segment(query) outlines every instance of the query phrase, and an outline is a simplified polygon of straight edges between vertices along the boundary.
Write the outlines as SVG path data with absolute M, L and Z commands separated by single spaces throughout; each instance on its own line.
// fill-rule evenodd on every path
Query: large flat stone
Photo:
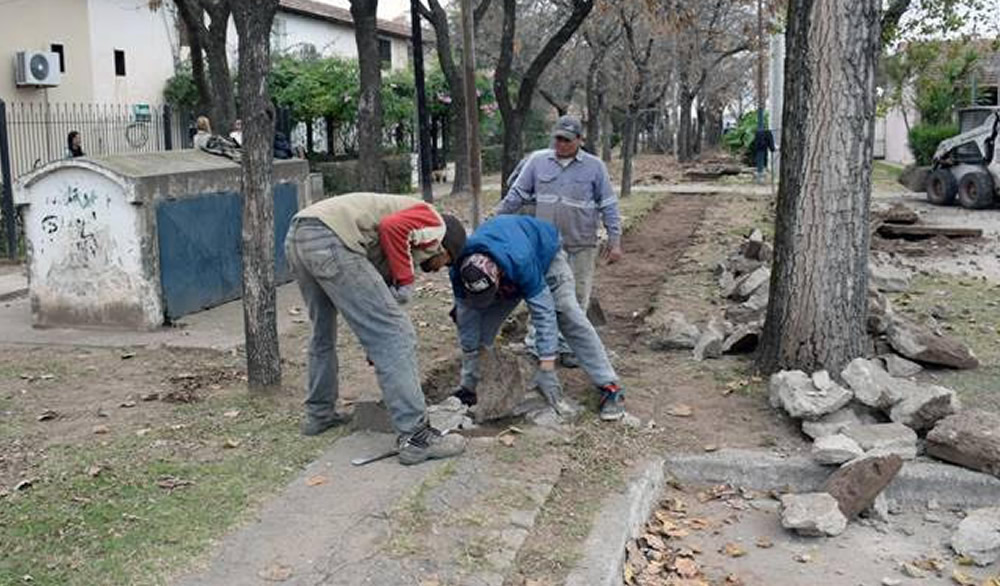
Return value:
M 873 424 L 878 422 L 870 412 L 868 407 L 852 402 L 847 406 L 813 421 L 802 421 L 802 431 L 814 440 L 824 436 L 834 435 L 841 432 L 849 426 L 858 425 Z
M 825 465 L 839 465 L 864 455 L 864 451 L 855 441 L 840 433 L 821 437 L 815 441 L 810 454 L 816 462 Z
M 890 413 L 890 419 L 895 422 L 902 423 L 918 431 L 930 429 L 939 420 L 956 412 L 959 406 L 955 392 L 950 389 L 933 385 L 920 385 L 910 382 L 903 399 L 892 407 Z
M 994 507 L 972 511 L 961 521 L 951 540 L 951 546 L 957 554 L 968 557 L 976 564 L 980 566 L 986 566 L 996 561 L 1000 556 L 1000 508 Z
M 886 370 L 892 377 L 906 378 L 914 376 L 922 371 L 923 367 L 914 362 L 894 354 L 889 353 L 881 356 L 880 358 L 885 365 Z
M 841 511 L 847 519 L 852 519 L 872 505 L 878 495 L 890 484 L 902 467 L 902 459 L 896 454 L 869 456 L 847 463 L 832 474 L 825 483 L 824 490 L 832 495 L 837 501 Z
M 769 380 L 769 397 L 771 405 L 776 408 L 781 407 L 792 417 L 813 420 L 818 419 L 845 406 L 852 398 L 852 393 L 832 382 L 824 371 L 816 373 L 811 377 L 800 371 L 782 371 L 773 375 Z
M 847 427 L 842 433 L 857 442 L 859 446 L 867 452 L 875 452 L 881 454 L 895 454 L 906 460 L 915 459 L 917 451 L 917 436 L 914 430 L 900 423 L 887 423 Z
M 718 358 L 722 356 L 725 333 L 723 327 L 714 317 L 709 323 L 701 334 L 693 350 L 693 356 L 695 360 L 700 361 L 710 358 Z
M 939 335 L 927 328 L 907 321 L 895 315 L 886 332 L 890 343 L 897 352 L 905 357 L 918 362 L 943 366 L 959 369 L 971 369 L 979 366 L 979 361 L 970 348 L 951 337 Z
M 800 494 L 786 494 L 781 496 L 781 522 L 783 527 L 796 532 L 801 535 L 814 537 L 839 535 L 847 526 L 847 519 L 839 508 L 837 500 L 826 492 Z
M 847 383 L 853 392 L 856 400 L 865 405 L 881 409 L 887 409 L 902 399 L 897 389 L 898 383 L 875 361 L 862 358 L 856 358 L 845 367 L 841 374 L 842 379 Z
M 474 420 L 479 423 L 505 418 L 512 416 L 514 409 L 524 398 L 526 386 L 518 357 L 495 346 L 493 348 L 480 350 L 479 360 L 481 377 L 477 389 L 478 402 L 470 411 Z
M 665 350 L 694 349 L 702 333 L 697 326 L 689 322 L 681 312 L 670 312 L 662 318 L 662 322 L 651 324 L 655 332 L 650 343 L 651 348 L 655 350 Z
M 736 354 L 753 352 L 757 348 L 760 338 L 762 325 L 758 322 L 737 326 L 734 330 L 725 340 L 722 345 L 722 353 L 727 354 L 732 353 Z
M 982 410 L 969 409 L 947 417 L 938 422 L 932 430 L 928 433 L 926 447 L 928 455 L 953 463 L 1000 477 L 1000 415 Z

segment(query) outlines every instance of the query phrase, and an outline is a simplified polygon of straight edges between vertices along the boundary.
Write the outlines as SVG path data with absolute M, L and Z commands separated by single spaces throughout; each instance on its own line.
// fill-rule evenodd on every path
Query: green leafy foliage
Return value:
M 287 56 L 277 59 L 273 66 L 269 81 L 271 92 L 277 104 L 290 109 L 294 120 L 305 121 L 328 116 L 336 124 L 350 122 L 356 118 L 359 92 L 359 74 L 356 60 L 331 57 L 302 59 Z
M 909 132 L 909 145 L 918 165 L 930 165 L 935 151 L 939 143 L 958 134 L 959 130 L 958 126 L 953 124 L 936 125 L 932 124 L 919 124 L 912 127 Z
M 198 104 L 200 96 L 191 71 L 190 65 L 184 64 L 176 74 L 167 81 L 163 92 L 165 102 L 177 108 L 192 109 Z
M 749 111 L 742 116 L 735 127 L 731 129 L 723 135 L 723 144 L 735 155 L 739 155 L 744 162 L 751 163 L 754 155 L 753 148 L 757 127 L 757 111 Z M 768 115 L 765 111 L 765 127 L 768 127 Z

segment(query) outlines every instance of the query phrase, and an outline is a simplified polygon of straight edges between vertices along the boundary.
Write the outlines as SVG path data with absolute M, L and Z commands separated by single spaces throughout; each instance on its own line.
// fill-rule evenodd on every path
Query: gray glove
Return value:
M 460 386 L 475 393 L 480 377 L 480 349 L 471 351 L 463 351 L 460 373 Z
M 562 389 L 559 379 L 555 370 L 546 370 L 538 369 L 534 377 L 533 382 L 547 402 L 555 409 L 557 413 L 560 413 L 560 404 L 563 398 Z
M 406 305 L 411 299 L 413 294 L 414 288 L 413 284 L 407 284 L 409 285 L 395 286 L 391 286 L 390 290 L 393 296 L 399 305 Z

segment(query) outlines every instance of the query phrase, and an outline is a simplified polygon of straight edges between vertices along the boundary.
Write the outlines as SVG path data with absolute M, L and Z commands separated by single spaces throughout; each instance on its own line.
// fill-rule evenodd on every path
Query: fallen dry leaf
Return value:
M 666 545 L 660 536 L 649 533 L 645 533 L 642 538 L 646 543 L 649 548 L 658 551 L 662 551 L 667 549 Z
M 239 411 L 241 410 L 230 410 L 223 413 L 223 416 L 229 418 L 234 418 L 239 416 L 241 412 Z
M 321 485 L 327 483 L 327 478 L 321 475 L 316 475 L 311 477 L 306 480 L 306 485 L 312 487 Z
M 151 428 L 143 428 L 136 431 L 135 435 L 139 437 L 142 437 L 146 435 L 152 431 Z
M 36 479 L 29 479 L 31 478 L 22 480 L 16 484 L 15 483 L 14 490 L 17 491 L 22 491 L 32 487 Z
M 229 449 L 230 449 L 239 447 L 241 443 L 240 440 L 229 438 L 224 441 L 223 447 Z
M 120 359 L 125 360 L 130 359 L 136 356 L 136 352 L 125 352 L 120 355 Z
M 726 543 L 720 552 L 730 557 L 736 558 L 746 555 L 746 551 L 738 545 L 734 543 Z
M 686 404 L 675 404 L 668 408 L 667 414 L 676 417 L 688 417 L 692 416 L 694 412 L 692 407 Z
M 711 523 L 708 519 L 696 517 L 687 520 L 686 524 L 692 529 L 700 531 L 711 527 Z
M 118 405 L 122 408 L 131 408 L 136 406 L 136 401 L 130 399 L 125 401 L 124 401 Z
M 808 563 L 812 561 L 812 556 L 807 553 L 801 553 L 795 555 L 793 559 L 797 562 L 802 563 Z
M 296 316 L 301 315 L 302 311 L 301 308 L 297 307 L 290 307 L 288 310 L 289 315 Z
M 97 425 L 93 427 L 93 433 L 95 434 L 102 435 L 110 433 L 110 429 L 109 426 L 101 424 L 103 425 Z
M 139 397 L 144 402 L 155 401 L 159 399 L 159 393 L 155 392 L 147 393 Z
M 59 413 L 53 410 L 49 409 L 42 412 L 37 418 L 38 421 L 46 421 L 53 420 L 59 417 Z
M 691 532 L 686 529 L 682 528 L 671 529 L 662 531 L 663 534 L 671 538 L 680 539 L 688 536 Z
M 971 566 L 975 564 L 975 561 L 971 557 L 967 556 L 959 556 L 956 561 L 957 564 L 963 566 Z
M 275 564 L 258 572 L 258 577 L 266 581 L 281 582 L 288 580 L 293 576 L 293 569 L 289 566 L 279 564 Z
M 755 543 L 756 547 L 763 549 L 768 549 L 774 546 L 774 544 L 772 540 L 766 537 L 761 536 L 756 539 Z
M 499 442 L 505 446 L 512 447 L 515 443 L 515 436 L 508 434 L 504 434 L 506 435 L 501 435 L 498 439 Z
M 97 477 L 103 470 L 102 466 L 96 464 L 89 467 L 86 471 L 87 475 L 91 477 Z
M 976 586 L 976 581 L 961 571 L 955 568 L 951 576 L 952 581 L 961 586 Z
M 661 505 L 668 510 L 674 512 L 685 512 L 687 508 L 686 502 L 678 498 L 668 497 L 661 502 Z
M 715 444 L 706 444 L 706 445 L 702 447 L 705 452 L 714 452 L 719 450 L 719 446 Z
M 684 578 L 695 578 L 700 572 L 700 567 L 694 560 L 687 558 L 679 558 L 674 563 L 674 569 L 677 574 Z

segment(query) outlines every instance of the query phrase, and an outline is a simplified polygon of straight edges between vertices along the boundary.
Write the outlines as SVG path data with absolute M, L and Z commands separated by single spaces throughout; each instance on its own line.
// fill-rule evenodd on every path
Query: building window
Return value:
M 378 47 L 381 69 L 390 69 L 392 64 L 392 47 L 391 40 L 380 38 L 378 40 Z
M 50 47 L 50 51 L 57 54 L 59 57 L 59 70 L 61 73 L 65 73 L 65 67 L 64 46 L 61 44 L 52 44 Z
M 126 69 L 125 52 L 122 50 L 114 50 L 115 76 L 122 77 L 126 76 Z

